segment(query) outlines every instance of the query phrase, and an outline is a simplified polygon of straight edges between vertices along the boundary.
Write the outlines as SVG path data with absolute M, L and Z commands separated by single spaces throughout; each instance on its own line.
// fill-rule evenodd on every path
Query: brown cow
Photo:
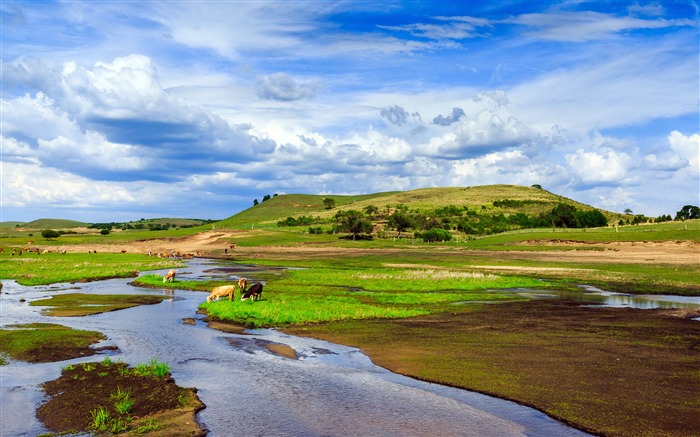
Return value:
M 227 285 L 223 286 L 214 287 L 211 292 L 207 298 L 208 303 L 215 299 L 219 299 L 223 297 L 228 295 L 231 302 L 234 298 L 235 292 L 235 285 Z
M 175 278 L 176 272 L 176 271 L 172 269 L 167 272 L 163 279 L 163 283 L 168 282 L 173 282 Z

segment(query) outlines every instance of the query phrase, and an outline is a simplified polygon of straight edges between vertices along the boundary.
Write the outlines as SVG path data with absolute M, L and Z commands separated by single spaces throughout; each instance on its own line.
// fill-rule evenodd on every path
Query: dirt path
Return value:
M 153 239 L 121 243 L 99 244 L 69 244 L 58 246 L 57 250 L 64 250 L 72 252 L 85 252 L 92 251 L 113 253 L 123 252 L 149 254 L 165 253 L 169 254 L 178 253 L 183 255 L 190 254 L 201 256 L 209 256 L 219 254 L 223 255 L 227 251 L 231 251 L 229 239 L 234 238 L 238 233 L 234 231 L 207 231 L 184 237 L 174 238 Z

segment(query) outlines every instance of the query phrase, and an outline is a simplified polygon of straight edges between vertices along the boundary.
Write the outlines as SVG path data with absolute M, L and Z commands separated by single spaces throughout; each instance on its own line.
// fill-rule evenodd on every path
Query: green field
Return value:
M 688 319 L 700 315 L 697 311 L 610 309 L 593 308 L 566 301 L 526 301 L 508 290 L 518 288 L 567 290 L 585 284 L 616 292 L 700 295 L 700 220 L 577 229 L 526 229 L 477 237 L 452 229 L 453 240 L 442 243 L 425 243 L 411 233 L 353 241 L 334 233 L 309 234 L 309 226 L 277 226 L 277 222 L 291 216 L 320 217 L 321 227 L 328 228 L 338 210 L 362 209 L 369 205 L 386 210 L 402 203 L 415 211 L 453 205 L 483 214 L 538 214 L 564 201 L 583 209 L 589 207 L 536 188 L 507 186 L 435 189 L 357 196 L 278 195 L 225 220 L 193 228 L 158 231 L 116 230 L 107 235 L 83 231 L 46 240 L 26 229 L 4 228 L 0 229 L 0 268 L 3 277 L 26 285 L 133 276 L 139 271 L 179 267 L 180 262 L 127 253 L 78 253 L 12 256 L 11 248 L 44 247 L 99 244 L 101 248 L 155 238 L 171 241 L 205 231 L 222 233 L 222 245 L 212 255 L 245 264 L 292 267 L 257 276 L 265 285 L 262 300 L 241 302 L 238 289 L 235 301 L 204 302 L 208 291 L 223 281 L 181 281 L 165 285 L 159 275 L 142 275 L 136 282 L 147 287 L 202 290 L 202 308 L 213 319 L 250 327 L 279 327 L 295 334 L 312 336 L 361 348 L 377 363 L 397 372 L 422 379 L 484 392 L 533 406 L 575 426 L 602 435 L 664 435 L 675 436 L 700 435 L 700 430 L 693 420 L 700 405 L 696 392 L 687 388 L 700 385 L 698 339 L 700 324 Z M 70 311 L 96 303 L 76 294 L 60 305 Z M 610 212 L 604 214 L 615 223 L 628 217 Z M 326 210 L 322 201 L 329 196 L 335 201 L 334 209 Z M 223 253 L 227 242 L 237 244 L 237 250 Z M 654 247 L 655 252 L 647 256 L 644 249 Z
M 22 285 L 39 285 L 55 283 L 105 279 L 121 277 L 135 277 L 139 271 L 154 270 L 175 267 L 182 265 L 179 261 L 154 258 L 139 254 L 92 253 L 72 253 L 62 254 L 54 252 L 47 254 L 39 255 L 32 253 L 19 256 L 13 256 L 7 251 L 0 254 L 0 270 L 2 274 L 2 279 L 13 279 Z

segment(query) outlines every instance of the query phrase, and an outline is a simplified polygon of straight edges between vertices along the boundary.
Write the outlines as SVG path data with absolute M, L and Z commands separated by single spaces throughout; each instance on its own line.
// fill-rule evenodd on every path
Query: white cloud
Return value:
M 32 165 L 4 162 L 3 169 L 2 187 L 3 191 L 3 205 L 9 208 L 41 205 L 45 207 L 53 206 L 69 208 L 74 207 L 82 208 L 93 206 L 112 206 L 117 203 L 148 202 L 148 197 L 143 195 L 143 190 L 128 189 L 114 184 L 92 180 L 55 169 Z
M 687 161 L 691 170 L 697 174 L 700 170 L 699 158 L 700 150 L 700 134 L 694 134 L 687 136 L 678 131 L 672 131 L 668 137 L 668 142 L 672 150 Z
M 661 40 L 652 48 L 648 47 L 632 50 L 628 47 L 610 48 L 596 54 L 597 58 L 569 68 L 560 68 L 523 82 L 508 91 L 511 111 L 522 121 L 533 128 L 547 129 L 556 124 L 569 129 L 600 129 L 641 124 L 657 118 L 669 118 L 696 113 L 698 88 L 698 52 L 679 58 L 675 44 L 687 44 L 686 40 L 673 42 Z
M 516 146 L 529 141 L 533 136 L 529 129 L 516 118 L 506 113 L 497 113 L 485 109 L 476 114 L 468 114 L 460 118 L 459 122 L 452 124 L 449 131 L 440 137 L 433 137 L 424 148 L 426 154 L 451 158 L 467 157 L 481 155 L 491 151 Z
M 613 150 L 603 150 L 602 153 L 595 152 L 589 152 L 579 149 L 575 153 L 567 154 L 565 158 L 573 174 L 577 176 L 582 183 L 587 184 L 603 184 L 622 181 L 627 175 L 629 167 L 631 163 L 631 157 L 623 152 L 617 152 Z
M 259 77 L 257 81 L 257 94 L 259 98 L 264 99 L 284 101 L 292 101 L 313 98 L 318 90 L 321 86 L 320 81 L 316 80 L 302 81 L 297 80 L 284 73 L 279 72 Z
M 657 19 L 643 19 L 631 17 L 619 17 L 592 11 L 578 11 L 576 12 L 554 12 L 522 14 L 502 21 L 504 22 L 524 25 L 537 29 L 525 33 L 529 37 L 537 39 L 572 42 L 582 42 L 606 38 L 624 32 L 642 29 L 656 29 L 681 26 L 686 27 L 696 26 L 695 21 L 688 19 L 675 20 Z

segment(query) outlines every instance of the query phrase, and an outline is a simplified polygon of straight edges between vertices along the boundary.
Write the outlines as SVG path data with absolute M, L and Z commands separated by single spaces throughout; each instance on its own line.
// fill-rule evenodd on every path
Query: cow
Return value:
M 222 286 L 214 287 L 207 298 L 207 303 L 208 303 L 215 299 L 219 299 L 223 297 L 228 295 L 231 302 L 235 294 L 235 285 L 226 285 Z
M 167 272 L 163 279 L 163 283 L 168 282 L 172 283 L 175 279 L 176 271 L 172 269 Z
M 241 297 L 241 301 L 244 301 L 250 298 L 252 302 L 253 301 L 261 299 L 263 289 L 263 285 L 259 283 L 256 283 L 251 285 L 248 289 L 243 291 Z

